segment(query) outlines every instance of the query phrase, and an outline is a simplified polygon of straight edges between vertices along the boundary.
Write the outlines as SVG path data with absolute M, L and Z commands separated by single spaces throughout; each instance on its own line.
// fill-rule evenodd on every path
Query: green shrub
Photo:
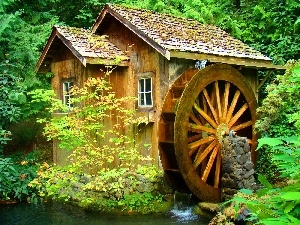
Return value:
M 300 96 L 300 61 L 288 61 L 290 62 L 286 65 L 287 69 L 284 75 L 278 75 L 274 81 L 266 87 L 267 97 L 262 101 L 262 105 L 257 110 L 259 117 L 255 125 L 255 128 L 257 132 L 261 133 L 262 137 L 276 137 L 274 138 L 288 137 L 300 134 L 300 116 L 299 112 L 300 108 L 299 102 Z M 279 172 L 276 164 L 273 163 L 272 158 L 274 153 L 269 146 L 265 145 L 260 150 L 256 169 L 257 173 L 264 174 L 270 181 L 275 182 L 278 180 Z
M 264 176 L 260 175 L 259 180 L 265 188 L 260 189 L 256 194 L 249 190 L 243 190 L 235 197 L 231 201 L 235 203 L 237 209 L 244 205 L 251 210 L 251 217 L 247 219 L 267 225 L 278 224 L 300 224 L 300 156 L 300 140 L 296 137 L 291 137 L 289 138 L 264 138 L 260 139 L 258 148 L 264 145 L 268 145 L 273 154 L 272 159 L 273 162 L 278 165 L 278 168 L 282 177 L 286 179 L 286 184 L 282 187 L 278 187 L 271 185 Z
M 37 101 L 51 101 L 50 112 L 65 112 L 65 116 L 42 119 L 39 121 L 46 124 L 45 133 L 49 140 L 55 138 L 59 141 L 60 147 L 66 151 L 71 151 L 69 158 L 69 165 L 62 167 L 43 164 L 38 171 L 38 177 L 31 182 L 30 186 L 37 191 L 38 195 L 43 198 L 48 198 L 59 201 L 74 201 L 84 208 L 109 211 L 114 210 L 131 210 L 138 211 L 144 209 L 155 211 L 155 203 L 162 202 L 162 194 L 158 189 L 162 186 L 162 172 L 155 167 L 147 165 L 149 158 L 142 156 L 133 137 L 125 134 L 133 132 L 133 126 L 145 121 L 143 117 L 135 118 L 135 111 L 125 106 L 133 105 L 134 97 L 117 98 L 106 78 L 109 73 L 102 77 L 90 78 L 80 87 L 74 86 L 71 90 L 73 108 L 67 108 L 62 104 L 61 100 L 53 98 L 53 92 L 48 92 L 36 90 L 32 96 Z M 111 118 L 115 118 L 117 122 L 111 125 Z M 114 162 L 114 166 L 110 165 Z
M 165 193 L 163 187 L 162 171 L 153 166 L 139 166 L 135 172 L 127 168 L 121 168 L 101 171 L 96 175 L 80 173 L 70 165 L 65 167 L 53 166 L 44 163 L 39 169 L 37 178 L 32 181 L 29 185 L 42 199 L 50 199 L 62 202 L 76 202 L 82 207 L 89 209 L 104 211 L 114 211 L 112 210 L 125 211 L 151 212 L 158 211 L 157 204 L 163 203 L 162 197 Z
M 31 154 L 23 159 L 21 158 L 14 159 L 10 158 L 0 158 L 0 199 L 9 200 L 17 200 L 21 201 L 25 199 L 30 196 L 30 197 L 34 197 L 35 195 L 34 191 L 28 187 L 28 184 L 35 178 L 37 174 L 36 172 L 38 168 L 35 162 L 31 157 Z

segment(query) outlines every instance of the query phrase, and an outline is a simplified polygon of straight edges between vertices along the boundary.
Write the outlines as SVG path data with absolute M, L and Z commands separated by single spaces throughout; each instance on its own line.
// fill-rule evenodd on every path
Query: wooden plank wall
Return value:
M 166 68 L 161 68 L 159 64 L 161 59 L 159 54 L 150 46 L 117 20 L 112 18 L 109 24 L 103 29 L 101 34 L 105 34 L 108 35 L 109 39 L 122 50 L 127 52 L 130 57 L 130 65 L 125 75 L 128 83 L 123 92 L 124 96 L 137 96 L 138 80 L 139 74 L 150 73 L 152 74 L 153 84 L 153 100 L 154 104 L 152 108 L 139 108 L 137 102 L 131 107 L 137 109 L 139 115 L 145 115 L 148 119 L 148 123 L 134 128 L 131 132 L 136 139 L 141 153 L 145 156 L 147 155 L 152 157 L 152 164 L 159 166 L 160 164 L 159 160 L 157 132 L 158 111 L 161 105 L 161 100 L 160 79 L 163 75 L 163 70 Z M 148 146 L 144 146 L 144 144 L 148 144 Z
M 151 71 L 154 75 L 154 82 L 156 82 L 156 71 L 158 67 L 155 65 L 157 55 L 155 51 L 147 46 L 136 37 L 130 37 L 131 41 L 136 38 L 134 47 L 130 47 L 131 51 L 131 65 L 128 67 L 113 67 L 112 73 L 108 77 L 109 82 L 112 84 L 117 97 L 130 96 L 137 96 L 137 83 L 136 74 Z M 88 65 L 85 68 L 78 59 L 74 57 L 70 50 L 66 47 L 62 45 L 60 49 L 52 63 L 51 70 L 55 75 L 52 80 L 52 86 L 56 93 L 58 98 L 62 98 L 62 80 L 68 78 L 74 78 L 76 85 L 81 86 L 88 77 L 104 76 L 106 69 L 103 65 Z M 148 119 L 151 114 L 151 122 L 145 125 L 131 127 L 126 130 L 124 128 L 123 133 L 136 138 L 136 142 L 139 146 L 139 150 L 143 156 L 151 156 L 153 159 L 153 164 L 158 165 L 158 150 L 155 146 L 156 136 L 152 134 L 156 128 L 155 121 L 155 114 L 156 104 L 152 109 L 140 110 Z M 57 141 L 54 140 L 54 156 L 55 163 L 62 165 L 66 163 L 66 156 L 63 151 L 59 149 Z M 115 123 L 119 122 L 116 116 L 112 116 L 103 122 L 107 125 L 105 126 L 112 127 Z M 137 108 L 137 102 L 125 105 L 128 108 Z M 120 162 L 117 160 L 111 165 L 117 166 Z M 128 47 L 127 42 L 122 43 Z M 102 144 L 109 144 L 108 140 L 107 142 Z M 144 146 L 144 144 L 149 144 L 149 146 Z
M 257 90 L 258 84 L 258 73 L 257 69 L 251 68 L 243 68 L 241 71 L 241 72 L 244 76 L 251 87 L 255 95 L 256 99 L 257 102 L 258 100 L 258 88 Z

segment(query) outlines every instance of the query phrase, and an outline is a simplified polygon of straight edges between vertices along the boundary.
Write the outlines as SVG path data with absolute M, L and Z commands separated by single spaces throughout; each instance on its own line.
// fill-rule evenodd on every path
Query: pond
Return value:
M 196 225 L 206 225 L 210 222 L 208 220 L 192 213 L 192 208 L 190 207 L 179 209 L 174 208 L 167 213 L 144 215 L 135 215 L 131 214 L 125 215 L 107 214 L 96 212 L 86 211 L 79 207 L 67 204 L 52 203 L 32 204 L 21 203 L 21 204 L 0 205 L 0 224 L 3 225 L 99 225 L 130 225 L 134 224 L 141 225 L 167 225 L 172 224 L 176 225 L 181 224 Z

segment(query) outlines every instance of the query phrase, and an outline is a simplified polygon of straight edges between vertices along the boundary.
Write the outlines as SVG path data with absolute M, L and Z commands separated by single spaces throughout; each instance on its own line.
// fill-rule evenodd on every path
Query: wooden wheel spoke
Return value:
M 216 123 L 218 123 L 218 120 L 219 122 L 218 116 L 214 108 L 211 100 L 205 88 L 203 91 L 203 93 L 207 102 L 207 104 L 208 104 L 214 118 Z M 211 97 L 214 98 L 214 96 Z
M 229 95 L 230 83 L 228 82 L 226 82 L 225 87 L 224 98 L 223 105 L 224 103 L 223 110 L 223 117 L 225 121 L 226 118 L 228 105 Z
M 202 134 L 203 133 L 195 135 L 194 135 L 188 138 L 188 143 L 191 143 L 199 140 L 203 137 Z
M 215 84 L 215 88 L 216 96 L 217 104 L 219 119 L 220 124 L 223 116 L 222 115 L 221 103 L 220 98 L 220 96 L 218 83 L 216 80 Z
M 216 146 L 213 151 L 212 154 L 211 154 L 208 162 L 204 172 L 202 176 L 202 180 L 206 182 L 208 176 L 211 170 L 212 166 L 214 162 L 218 152 L 220 148 L 220 145 L 216 145 Z
M 217 155 L 217 158 L 216 167 L 214 181 L 214 188 L 218 188 L 219 186 L 220 180 L 221 164 L 221 152 L 219 151 Z
M 215 134 L 216 134 L 216 130 L 205 126 L 193 124 L 191 123 L 190 122 L 189 127 L 191 130 L 192 131 L 197 132 L 199 133 L 203 131 L 208 133 Z
M 198 159 L 203 153 L 207 146 L 208 145 L 201 145 L 199 148 L 195 157 L 195 159 Z M 203 171 L 201 167 L 199 170 L 198 168 L 199 174 L 200 176 L 201 174 L 201 177 L 205 168 L 204 167 Z M 199 164 L 195 167 L 194 167 L 196 170 Z
M 204 95 L 202 95 L 203 109 L 203 110 L 206 114 L 208 112 L 207 107 L 207 101 L 206 103 Z
M 235 94 L 233 98 L 229 109 L 226 117 L 226 123 L 230 123 L 228 122 L 230 121 L 234 110 L 236 105 L 241 92 L 238 89 L 235 93 Z
M 205 113 L 195 102 L 194 107 L 202 117 L 204 117 L 206 121 L 210 123 L 214 128 L 217 128 L 217 124 L 206 114 L 208 113 Z
M 195 152 L 196 148 L 203 144 L 209 143 L 210 142 L 216 139 L 215 138 L 214 136 L 209 136 L 207 137 L 206 137 L 196 141 L 189 144 L 188 143 L 188 148 L 192 150 L 189 151 L 189 155 L 191 155 Z
M 229 129 L 231 128 L 240 117 L 248 108 L 248 104 L 246 102 L 234 116 L 233 116 L 228 125 Z
M 217 142 L 215 139 L 203 152 L 203 153 L 199 155 L 197 153 L 197 155 L 193 164 L 195 169 L 196 168 L 201 164 L 201 163 L 207 156 L 211 151 L 217 144 Z
M 246 122 L 245 122 L 236 126 L 232 127 L 231 130 L 236 131 L 240 130 L 253 125 L 253 121 L 248 121 Z
M 193 113 L 191 113 L 189 118 L 196 124 L 199 125 L 201 125 L 201 123 L 196 117 Z

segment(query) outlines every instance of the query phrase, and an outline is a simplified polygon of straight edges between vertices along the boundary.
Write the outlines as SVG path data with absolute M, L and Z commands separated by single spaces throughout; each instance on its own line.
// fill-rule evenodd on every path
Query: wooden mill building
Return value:
M 283 69 L 273 64 L 270 58 L 234 38 L 219 28 L 213 25 L 202 24 L 197 21 L 140 9 L 136 9 L 118 5 L 106 4 L 90 30 L 71 27 L 55 26 L 37 64 L 38 73 L 52 72 L 54 76 L 52 80 L 52 86 L 56 93 L 63 101 L 68 97 L 65 90 L 75 84 L 79 86 L 89 77 L 101 76 L 106 65 L 117 65 L 110 76 L 110 81 L 117 96 L 138 96 L 135 106 L 137 113 L 147 116 L 148 121 L 138 138 L 144 143 L 150 143 L 152 146 L 140 150 L 153 158 L 153 164 L 158 166 L 162 165 L 166 175 L 176 188 L 180 189 L 184 186 L 188 187 L 195 195 L 204 200 L 218 201 L 220 192 L 220 171 L 222 159 L 220 149 L 223 135 L 231 130 L 235 131 L 238 135 L 247 137 L 249 143 L 252 149 L 252 159 L 255 160 L 254 150 L 257 138 L 253 130 L 259 82 L 257 73 L 257 69 Z M 54 151 L 59 151 L 55 146 Z

